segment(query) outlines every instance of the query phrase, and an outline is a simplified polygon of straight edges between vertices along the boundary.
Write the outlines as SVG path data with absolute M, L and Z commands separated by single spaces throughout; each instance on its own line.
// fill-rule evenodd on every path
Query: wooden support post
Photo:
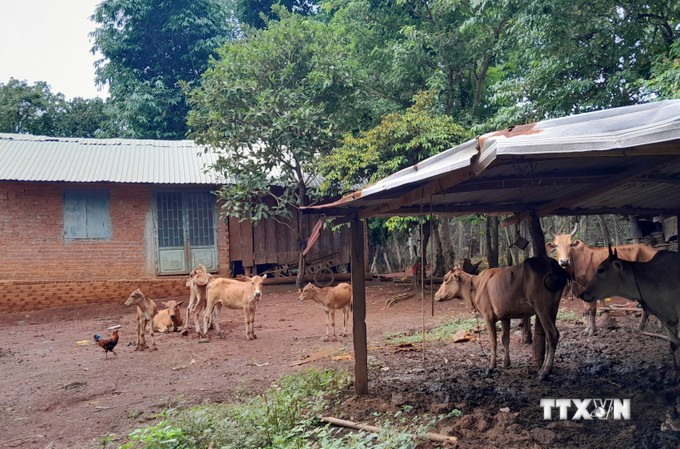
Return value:
M 541 225 L 540 220 L 535 211 L 531 211 L 530 216 L 529 231 L 530 231 L 533 253 L 534 256 L 547 256 L 547 252 L 545 243 L 545 239 Z M 543 363 L 545 354 L 545 331 L 537 315 L 535 318 L 535 323 L 533 343 L 533 364 L 540 367 Z
M 356 217 L 351 221 L 351 272 L 353 300 L 353 338 L 355 369 L 355 394 L 362 395 L 368 394 L 367 342 L 366 323 L 365 324 L 366 310 L 365 273 L 364 240 L 364 227 L 362 221 Z

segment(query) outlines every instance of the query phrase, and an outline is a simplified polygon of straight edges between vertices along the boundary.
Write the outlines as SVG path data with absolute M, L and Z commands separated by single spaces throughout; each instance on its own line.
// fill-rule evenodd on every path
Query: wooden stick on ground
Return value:
M 640 332 L 645 335 L 662 339 L 669 341 L 669 340 L 668 336 L 661 334 L 644 331 Z
M 376 433 L 379 433 L 381 429 L 375 426 L 364 424 L 332 417 L 322 417 L 320 422 L 328 423 L 356 430 L 363 430 Z M 433 433 L 428 432 L 428 433 L 417 435 L 420 439 L 426 439 L 430 441 L 445 443 L 457 444 L 458 440 L 456 437 Z

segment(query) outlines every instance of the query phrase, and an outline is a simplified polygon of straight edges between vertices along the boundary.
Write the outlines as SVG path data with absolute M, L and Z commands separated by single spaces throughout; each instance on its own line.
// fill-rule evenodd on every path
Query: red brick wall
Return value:
M 186 288 L 183 281 L 156 275 L 156 247 L 152 213 L 152 185 L 109 184 L 87 184 L 86 188 L 98 188 L 108 190 L 110 195 L 111 238 L 106 240 L 65 240 L 63 236 L 63 190 L 83 189 L 84 185 L 76 183 L 3 183 L 0 188 L 0 311 L 30 310 L 95 301 L 123 300 L 140 282 L 150 289 L 146 294 L 152 297 L 175 296 L 182 295 Z M 218 220 L 218 243 L 219 273 L 224 276 L 229 274 L 228 231 L 223 220 Z M 39 287 L 41 298 L 36 298 L 34 287 Z

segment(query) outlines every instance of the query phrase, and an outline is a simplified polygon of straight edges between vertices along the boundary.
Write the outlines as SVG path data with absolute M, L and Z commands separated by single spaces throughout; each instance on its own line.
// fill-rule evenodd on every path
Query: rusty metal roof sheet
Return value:
M 206 184 L 213 185 L 223 183 L 225 179 L 209 168 L 218 157 L 212 151 L 204 152 L 204 148 L 189 140 L 176 141 L 125 139 L 62 138 L 15 134 L 0 134 L 0 180 L 139 183 L 172 184 Z
M 398 172 L 335 202 L 311 207 L 305 211 L 339 216 L 357 214 L 361 217 L 384 215 L 415 215 L 423 210 L 450 214 L 482 213 L 505 214 L 533 210 L 542 215 L 561 214 L 618 213 L 658 213 L 662 210 L 680 212 L 680 196 L 676 193 L 680 178 L 680 100 L 669 100 L 587 113 L 512 127 L 483 135 Z

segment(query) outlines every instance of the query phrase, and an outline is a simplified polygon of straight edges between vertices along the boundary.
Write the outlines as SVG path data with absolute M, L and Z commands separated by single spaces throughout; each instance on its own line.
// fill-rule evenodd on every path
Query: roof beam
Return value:
M 653 158 L 643 161 L 631 168 L 617 174 L 613 174 L 603 183 L 602 187 L 594 189 L 590 187 L 583 189 L 578 193 L 560 197 L 541 206 L 535 209 L 538 216 L 550 215 L 557 209 L 571 208 L 570 206 L 579 204 L 583 200 L 614 190 L 620 186 L 631 182 L 631 179 L 646 174 L 660 166 L 664 165 L 673 160 L 668 157 L 663 157 L 659 158 Z M 518 223 L 529 216 L 529 212 L 523 212 L 507 218 L 500 223 L 504 226 Z

